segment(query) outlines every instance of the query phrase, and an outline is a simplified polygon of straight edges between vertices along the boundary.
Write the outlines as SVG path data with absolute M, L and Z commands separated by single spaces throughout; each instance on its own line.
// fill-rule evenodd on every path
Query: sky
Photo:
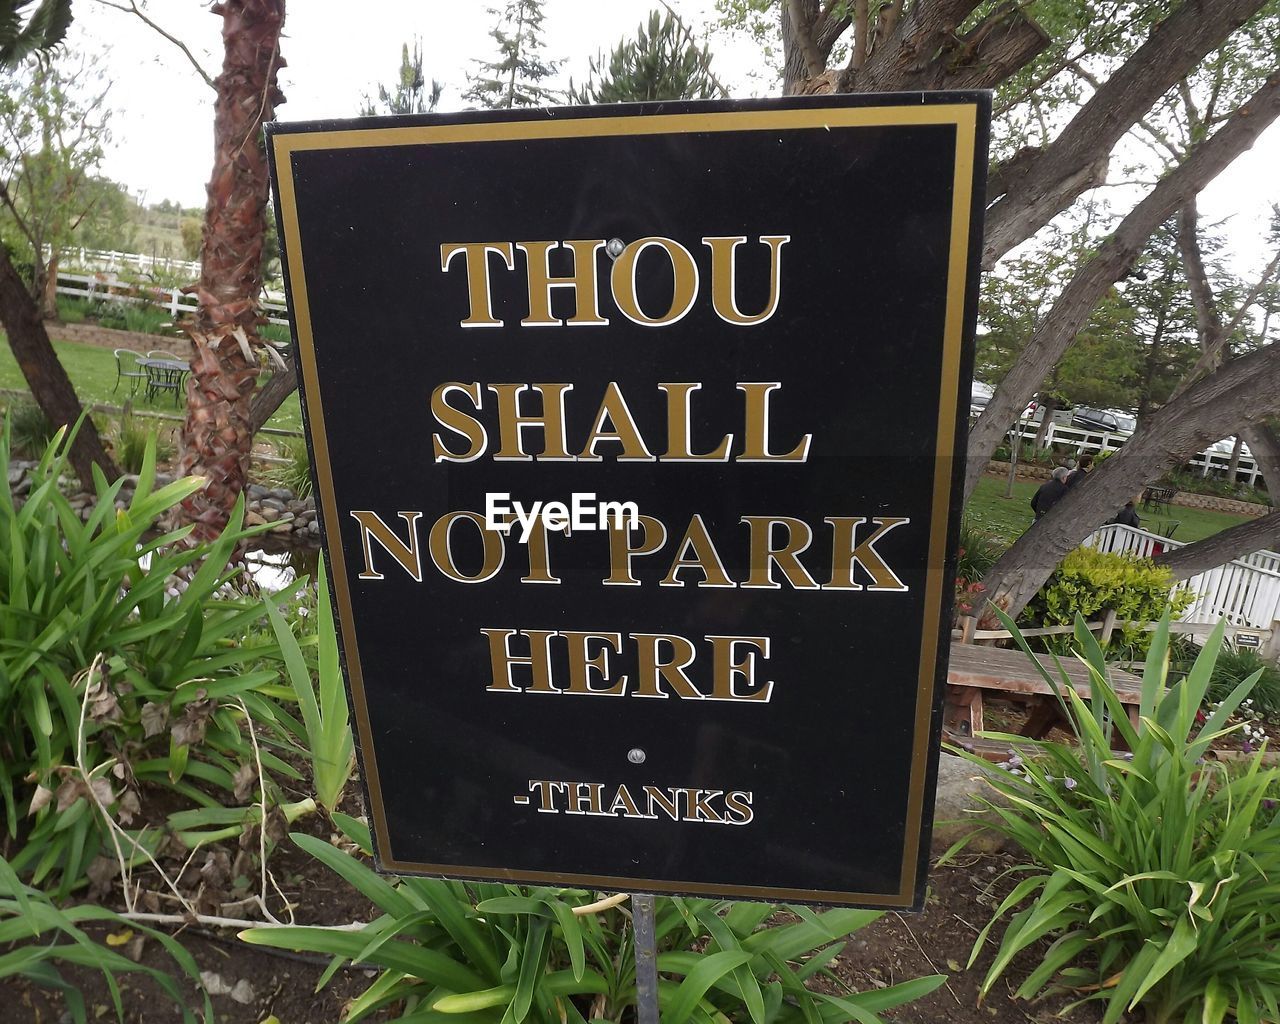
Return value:
M 399 66 L 401 44 L 420 36 L 426 75 L 445 84 L 440 110 L 462 109 L 468 71 L 495 52 L 489 34 L 496 20 L 482 0 L 290 0 L 282 51 L 288 65 L 280 75 L 287 102 L 278 108 L 278 119 L 289 121 L 355 116 L 366 94 L 376 94 L 377 82 L 391 82 Z M 178 49 L 132 15 L 112 10 L 95 0 L 78 0 L 71 44 L 78 52 L 101 51 L 110 86 L 113 142 L 101 170 L 150 204 L 168 199 L 201 208 L 212 159 L 212 93 Z M 1200 213 L 1207 222 L 1223 222 L 1233 268 L 1247 279 L 1270 259 L 1264 243 L 1269 204 L 1280 202 L 1280 122 L 1200 195 Z M 545 56 L 564 59 L 561 84 L 586 77 L 588 57 L 630 35 L 659 0 L 545 0 Z M 189 47 L 212 77 L 221 63 L 220 20 L 199 0 L 150 0 L 145 9 L 154 20 Z M 758 52 L 746 39 L 713 36 L 714 70 L 735 96 L 768 95 L 772 84 Z M 714 0 L 669 0 L 689 26 L 700 33 L 714 16 Z

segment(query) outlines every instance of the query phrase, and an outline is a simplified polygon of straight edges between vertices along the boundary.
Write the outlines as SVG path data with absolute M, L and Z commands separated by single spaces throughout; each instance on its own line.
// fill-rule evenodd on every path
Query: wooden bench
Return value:
M 1064 722 L 1061 705 L 1053 690 L 1021 649 L 1007 649 L 953 642 L 950 649 L 950 662 L 944 718 L 944 739 L 963 746 L 984 730 L 983 695 L 990 694 L 1027 704 L 1028 714 L 1020 733 L 1029 738 L 1044 738 L 1054 726 Z M 1119 699 L 1127 708 L 1130 720 L 1136 726 L 1141 694 L 1141 680 L 1137 675 L 1109 668 L 1109 679 Z M 1091 695 L 1089 670 L 1072 656 L 1059 659 L 1074 690 L 1087 700 Z M 1038 659 L 1055 681 L 1062 678 L 1052 656 L 1037 655 Z

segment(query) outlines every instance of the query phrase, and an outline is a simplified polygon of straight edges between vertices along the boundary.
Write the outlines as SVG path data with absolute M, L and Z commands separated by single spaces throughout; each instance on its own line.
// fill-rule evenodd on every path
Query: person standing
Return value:
M 1081 456 L 1075 470 L 1068 475 L 1065 482 L 1067 487 L 1071 488 L 1077 485 L 1091 470 L 1094 460 L 1092 455 L 1085 454 Z
M 1051 478 L 1038 488 L 1031 500 L 1031 507 L 1038 522 L 1067 492 L 1068 488 L 1067 479 L 1071 471 L 1063 467 L 1057 467 L 1053 472 Z

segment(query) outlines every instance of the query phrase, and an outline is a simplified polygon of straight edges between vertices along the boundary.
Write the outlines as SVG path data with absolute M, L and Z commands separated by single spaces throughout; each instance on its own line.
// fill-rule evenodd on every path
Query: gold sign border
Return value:
M 332 556 L 330 568 L 369 796 L 379 864 L 395 872 L 666 894 L 730 895 L 748 899 L 895 906 L 911 906 L 917 879 L 939 635 L 938 624 L 943 601 L 946 539 L 952 492 L 952 465 L 962 349 L 977 127 L 978 102 L 826 107 L 527 120 L 403 127 L 334 129 L 303 133 L 278 130 L 271 135 L 296 337 L 322 512 Z M 823 128 L 896 127 L 952 124 L 957 132 L 932 513 L 912 753 L 900 890 L 895 894 L 793 889 L 481 867 L 403 862 L 392 855 L 354 625 L 350 593 L 329 456 L 323 400 L 319 384 L 297 212 L 292 154 L 306 151 L 550 139 L 732 132 L 765 132 Z

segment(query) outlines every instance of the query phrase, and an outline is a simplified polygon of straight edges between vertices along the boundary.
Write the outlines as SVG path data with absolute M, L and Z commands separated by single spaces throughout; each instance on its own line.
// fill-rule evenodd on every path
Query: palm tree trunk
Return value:
M 225 0 L 211 9 L 223 18 L 224 64 L 215 84 L 215 160 L 209 185 L 201 252 L 202 270 L 196 293 L 200 304 L 196 316 L 186 327 L 192 342 L 187 414 L 182 433 L 182 472 L 206 477 L 206 486 L 183 503 L 184 516 L 195 525 L 196 539 L 211 539 L 221 532 L 237 499 L 246 487 L 253 433 L 249 410 L 259 368 L 256 351 L 262 271 L 262 253 L 269 183 L 262 128 L 283 98 L 277 86 L 280 35 L 285 16 L 285 0 Z

